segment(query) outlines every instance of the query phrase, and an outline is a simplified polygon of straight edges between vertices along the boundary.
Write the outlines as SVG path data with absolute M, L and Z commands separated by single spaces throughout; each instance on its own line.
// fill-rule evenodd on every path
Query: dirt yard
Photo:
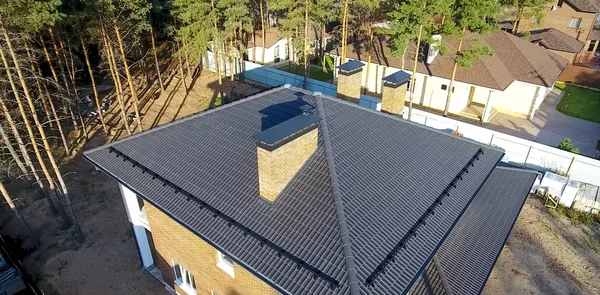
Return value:
M 33 186 L 23 181 L 14 181 L 8 185 L 9 191 L 18 202 L 24 215 L 42 242 L 37 249 L 31 250 L 31 242 L 27 240 L 20 225 L 13 218 L 6 206 L 0 206 L 0 233 L 18 240 L 22 240 L 25 251 L 23 261 L 35 282 L 48 294 L 167 294 L 160 283 L 142 269 L 131 230 L 116 183 L 103 174 L 98 172 L 81 157 L 81 151 L 127 136 L 115 104 L 108 115 L 108 125 L 112 127 L 107 137 L 96 124 L 85 144 L 75 148 L 75 156 L 62 157 L 62 169 L 73 200 L 73 205 L 85 235 L 85 241 L 80 244 L 74 240 L 72 231 L 64 227 L 59 219 L 52 216 L 45 199 L 36 194 Z M 591 227 L 571 224 L 567 217 L 550 215 L 537 198 L 531 198 L 526 205 L 483 293 L 485 294 L 600 294 L 600 231 L 597 225 Z M 203 72 L 192 86 L 193 90 L 186 95 L 182 82 L 174 77 L 163 95 L 158 95 L 160 89 L 155 85 L 141 91 L 142 127 L 148 129 L 212 107 L 219 94 L 215 75 Z M 261 91 L 259 87 L 237 82 L 226 81 L 223 89 L 228 97 L 242 97 Z M 81 135 L 76 132 L 71 132 L 73 138 Z M 137 131 L 136 123 L 132 123 L 132 130 Z M 58 147 L 55 152 L 59 154 L 64 152 Z M 157 94 L 158 99 L 152 100 L 152 94 Z

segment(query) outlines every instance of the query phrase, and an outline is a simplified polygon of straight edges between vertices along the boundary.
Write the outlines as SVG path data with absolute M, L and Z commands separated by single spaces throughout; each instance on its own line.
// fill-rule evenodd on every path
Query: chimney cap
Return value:
M 362 68 L 365 64 L 357 60 L 351 60 L 337 67 L 341 72 L 345 72 L 348 73 L 353 72 L 359 69 L 363 69 Z
M 309 113 L 304 113 L 265 130 L 254 135 L 254 138 L 258 140 L 258 145 L 267 150 L 272 151 L 285 144 L 316 128 L 321 119 L 320 117 Z
M 401 71 L 394 73 L 383 78 L 382 79 L 386 85 L 393 87 L 398 87 L 409 82 L 411 78 L 411 75 L 404 71 Z

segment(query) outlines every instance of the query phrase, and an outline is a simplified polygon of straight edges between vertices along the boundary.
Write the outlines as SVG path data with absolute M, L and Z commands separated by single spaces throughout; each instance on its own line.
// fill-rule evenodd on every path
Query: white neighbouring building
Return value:
M 265 30 L 265 38 L 264 49 L 262 46 L 262 30 L 255 31 L 254 37 L 250 33 L 248 45 L 248 60 L 258 63 L 263 63 L 262 54 L 264 54 L 264 65 L 276 64 L 285 61 L 296 61 L 297 57 L 293 54 L 289 54 L 295 52 L 293 45 L 288 42 L 292 39 L 284 38 L 276 27 L 272 27 Z M 328 34 L 318 33 L 313 30 L 309 30 L 309 51 L 315 53 L 316 53 L 320 46 L 321 39 L 323 43 L 323 48 L 326 48 L 327 44 L 332 37 Z
M 451 113 L 474 116 L 483 122 L 488 122 L 495 112 L 499 112 L 531 119 L 552 88 L 554 83 L 568 62 L 566 59 L 518 37 L 498 30 L 481 38 L 479 44 L 489 46 L 494 52 L 493 56 L 483 56 L 472 64 L 470 68 L 459 67 L 456 74 L 449 111 Z M 449 85 L 456 54 L 451 50 L 456 47 L 456 40 L 443 36 L 443 42 L 447 44 L 448 52 L 428 59 L 432 63 L 418 62 L 413 103 L 433 109 L 444 110 Z M 347 60 L 359 60 L 365 63 L 362 73 L 361 86 L 370 93 L 381 94 L 383 85 L 382 78 L 401 70 L 404 63 L 404 72 L 412 73 L 414 53 L 416 49 L 414 43 L 409 46 L 403 63 L 401 56 L 392 56 L 385 36 L 380 36 L 374 40 L 370 67 L 367 63 L 369 52 L 360 45 L 349 46 Z M 462 48 L 468 49 L 476 34 L 468 34 Z M 329 52 L 335 59 L 336 65 L 342 64 L 336 51 Z M 409 94 L 405 99 L 409 101 Z

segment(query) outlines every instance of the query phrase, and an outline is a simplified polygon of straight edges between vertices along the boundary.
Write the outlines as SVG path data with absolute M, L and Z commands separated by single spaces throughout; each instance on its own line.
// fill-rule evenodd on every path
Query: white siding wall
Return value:
M 275 57 L 275 50 L 276 46 L 279 46 L 279 56 L 281 60 L 285 60 L 285 49 L 287 45 L 287 39 L 281 39 L 273 45 L 265 50 L 264 51 L 265 56 L 264 61 L 265 64 L 274 63 Z M 248 48 L 248 58 L 251 59 L 253 58 L 253 51 L 256 50 L 256 62 L 261 62 L 262 55 L 263 51 L 263 47 Z
M 494 107 L 500 111 L 504 111 L 513 112 L 525 115 L 529 113 L 536 91 L 537 86 L 517 81 L 515 81 L 505 89 L 497 98 L 494 103 Z

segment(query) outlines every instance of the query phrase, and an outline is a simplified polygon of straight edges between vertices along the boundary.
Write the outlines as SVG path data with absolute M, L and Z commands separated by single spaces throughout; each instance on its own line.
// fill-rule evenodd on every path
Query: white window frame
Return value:
M 223 254 L 219 251 L 217 251 L 217 266 L 233 278 L 235 278 L 234 268 L 234 264 L 232 260 L 225 255 Z
M 579 29 L 581 25 L 582 19 L 577 17 L 571 17 L 569 23 L 568 22 L 568 27 L 571 28 Z
M 197 293 L 195 289 L 195 279 L 193 275 L 189 271 L 179 264 L 172 260 L 172 265 L 174 273 L 175 278 L 174 283 L 189 295 L 196 295 Z M 179 275 L 177 274 L 179 270 Z
M 276 45 L 278 46 L 275 46 L 274 51 L 274 59 L 280 58 L 280 45 Z

